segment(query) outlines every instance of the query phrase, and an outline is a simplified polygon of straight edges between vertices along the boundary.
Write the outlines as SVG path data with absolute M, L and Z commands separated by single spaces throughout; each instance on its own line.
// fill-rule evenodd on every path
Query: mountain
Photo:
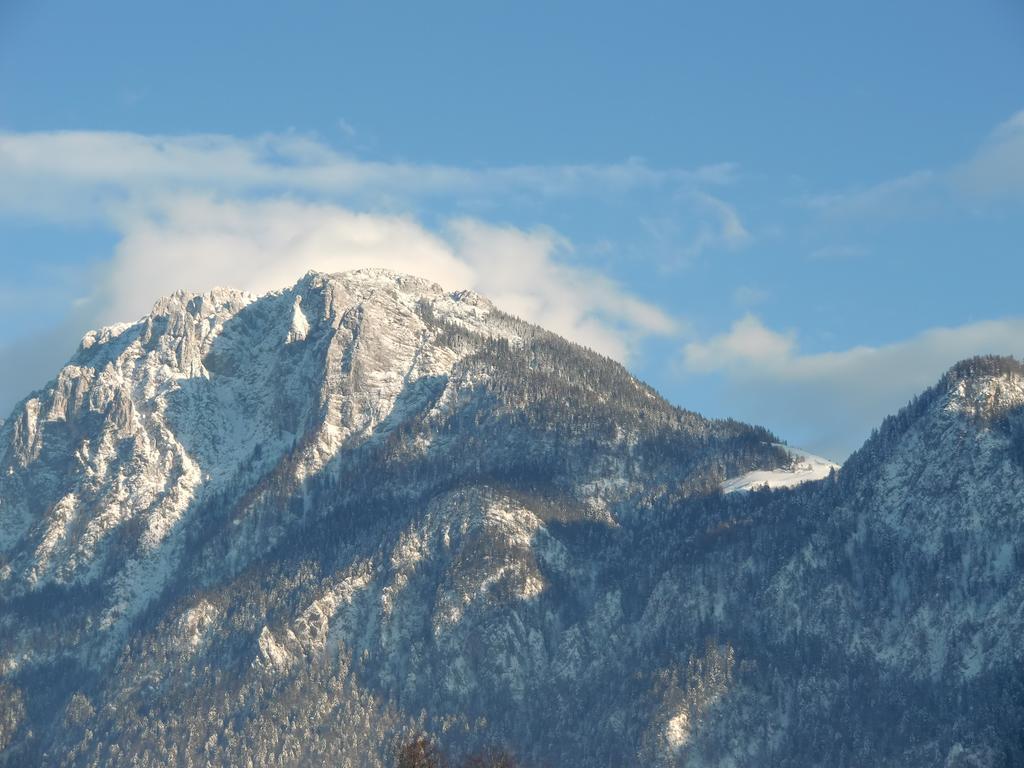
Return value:
M 0 765 L 390 765 L 399 742 L 425 731 L 454 754 L 501 744 L 531 765 L 1009 765 L 1024 759 L 1021 631 L 1024 627 L 1024 368 L 1008 358 L 967 360 L 890 420 L 836 473 L 760 428 L 680 410 L 606 358 L 501 312 L 483 297 L 378 269 L 337 275 L 309 273 L 292 288 L 258 297 L 230 290 L 168 296 L 141 322 L 93 331 L 54 381 L 19 404 L 0 432 Z M 809 474 L 821 480 L 771 491 L 750 478 L 800 479 Z

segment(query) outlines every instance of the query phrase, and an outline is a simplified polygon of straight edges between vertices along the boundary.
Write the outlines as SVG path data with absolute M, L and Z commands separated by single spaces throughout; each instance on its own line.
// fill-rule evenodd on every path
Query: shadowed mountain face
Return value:
M 721 483 L 757 470 L 785 470 L 794 460 L 763 428 L 705 418 L 671 406 L 619 365 L 494 309 L 484 298 L 379 270 L 308 276 L 288 290 L 258 298 L 229 290 L 165 298 L 140 323 L 94 331 L 50 386 L 24 400 L 0 430 L 0 765 L 388 765 L 397 739 L 424 729 L 454 752 L 503 743 L 527 760 L 556 765 L 999 765 L 1024 760 L 1021 638 L 1024 627 L 1024 372 L 1013 360 L 990 358 L 964 362 L 880 430 L 837 476 L 791 490 L 720 494 Z

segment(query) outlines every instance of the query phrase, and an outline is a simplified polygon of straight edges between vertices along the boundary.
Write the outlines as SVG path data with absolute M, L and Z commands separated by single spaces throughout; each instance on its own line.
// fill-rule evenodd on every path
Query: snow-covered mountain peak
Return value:
M 293 285 L 259 296 L 250 292 L 228 287 L 217 287 L 204 291 L 178 290 L 156 300 L 148 313 L 135 322 L 119 322 L 86 332 L 81 341 L 79 353 L 113 341 L 129 330 L 159 327 L 159 331 L 177 337 L 184 333 L 186 316 L 192 321 L 207 321 L 213 327 L 222 324 L 259 299 L 270 301 L 276 297 L 287 297 L 293 301 L 292 307 L 305 305 L 301 312 L 307 323 L 321 319 L 330 323 L 332 315 L 339 316 L 361 303 L 392 304 L 396 301 L 408 308 L 425 303 L 448 320 L 462 322 L 469 318 L 479 319 L 495 309 L 489 300 L 470 290 L 447 291 L 435 282 L 383 268 L 363 268 L 339 273 L 330 273 L 310 270 Z M 310 307 L 322 309 L 322 316 L 318 318 L 309 316 Z M 301 325 L 302 321 L 294 311 L 290 318 Z
M 212 347 L 223 330 L 236 335 L 243 327 L 250 332 L 259 324 L 266 335 L 250 352 L 262 347 L 269 353 L 278 344 L 335 334 L 340 324 L 350 331 L 370 328 L 395 330 L 401 326 L 410 339 L 422 334 L 424 312 L 439 321 L 464 327 L 487 337 L 503 336 L 513 341 L 516 334 L 505 324 L 493 324 L 488 319 L 495 309 L 490 301 L 470 291 L 447 292 L 435 282 L 381 268 L 364 268 L 340 273 L 308 272 L 293 285 L 258 296 L 243 290 L 219 287 L 204 292 L 180 290 L 156 300 L 150 312 L 134 323 L 118 323 L 85 333 L 73 363 L 103 367 L 105 363 L 134 348 L 148 354 L 151 359 L 162 349 L 173 354 L 156 355 L 160 364 L 192 376 L 213 374 L 213 369 L 202 370 L 198 363 L 223 357 Z
M 975 418 L 992 419 L 1024 405 L 1024 365 L 1013 358 L 988 356 L 972 358 L 959 363 L 946 374 L 942 383 L 946 391 L 945 407 L 949 410 L 966 414 Z
M 49 584 L 92 583 L 117 571 L 104 623 L 122 626 L 158 595 L 181 555 L 187 519 L 210 498 L 253 483 L 276 466 L 290 487 L 319 472 L 346 447 L 380 439 L 439 395 L 458 362 L 490 338 L 516 339 L 515 328 L 488 303 L 465 293 L 449 293 L 430 281 L 375 269 L 336 274 L 308 273 L 291 287 L 258 297 L 241 290 L 218 288 L 204 292 L 178 291 L 157 301 L 150 313 L 135 323 L 110 326 L 86 334 L 77 354 L 49 385 L 19 405 L 0 436 L 0 560 L 15 547 L 22 553 L 0 573 L 0 593 L 17 594 Z M 116 531 L 132 530 L 130 545 Z
M 446 297 L 452 301 L 493 308 L 493 304 L 487 299 L 469 290 L 463 290 L 448 292 L 440 284 L 427 279 L 394 271 L 386 268 L 373 267 L 357 269 L 338 273 L 331 273 L 309 270 L 291 290 L 295 291 L 322 290 L 330 285 L 344 290 L 354 297 L 364 300 L 381 291 L 397 293 L 413 298 L 428 300 Z

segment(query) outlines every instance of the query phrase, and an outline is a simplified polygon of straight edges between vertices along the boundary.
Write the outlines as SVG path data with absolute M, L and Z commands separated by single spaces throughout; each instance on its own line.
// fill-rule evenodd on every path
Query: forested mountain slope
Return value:
M 258 298 L 231 290 L 168 296 L 138 323 L 93 332 L 53 382 L 18 405 L 0 436 L 0 765 L 388 765 L 398 740 L 424 730 L 455 753 L 500 743 L 527 761 L 555 765 L 999 765 L 1024 760 L 1021 655 L 1024 622 L 1024 374 L 1016 361 L 991 357 L 966 362 L 892 419 L 836 475 L 789 490 L 721 494 L 722 483 L 756 470 L 782 470 L 795 460 L 767 430 L 679 410 L 605 358 L 500 312 L 482 297 L 376 269 L 334 275 L 310 273 L 291 288 Z

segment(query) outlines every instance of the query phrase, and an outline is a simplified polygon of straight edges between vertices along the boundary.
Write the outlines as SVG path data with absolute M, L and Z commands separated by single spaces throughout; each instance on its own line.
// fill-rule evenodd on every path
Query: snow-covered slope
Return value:
M 731 493 L 739 491 L 748 491 L 764 487 L 773 488 L 790 488 L 806 482 L 827 478 L 832 472 L 839 469 L 840 465 L 819 456 L 787 446 L 780 445 L 792 458 L 792 465 L 766 470 L 753 470 L 738 477 L 729 479 L 721 484 L 723 493 Z

